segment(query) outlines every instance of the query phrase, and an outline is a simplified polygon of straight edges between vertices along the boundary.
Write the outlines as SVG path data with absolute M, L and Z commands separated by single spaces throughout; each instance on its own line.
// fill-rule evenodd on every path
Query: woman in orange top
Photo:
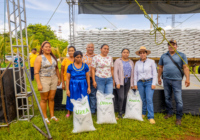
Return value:
M 65 58 L 62 62 L 61 67 L 61 76 L 62 82 L 63 96 L 62 104 L 66 105 L 66 97 L 67 99 L 66 92 L 66 85 L 65 83 L 67 74 L 67 70 L 68 66 L 74 62 L 74 55 L 73 57 L 75 50 L 76 52 L 76 48 L 73 46 L 69 46 L 68 49 L 68 53 L 69 57 Z

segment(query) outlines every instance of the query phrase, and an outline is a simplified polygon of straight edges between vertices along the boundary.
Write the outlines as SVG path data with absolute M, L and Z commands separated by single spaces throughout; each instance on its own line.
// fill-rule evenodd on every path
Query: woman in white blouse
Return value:
M 113 74 L 114 76 L 113 60 L 111 56 L 107 56 L 109 52 L 109 46 L 107 44 L 103 44 L 101 47 L 101 54 L 94 56 L 92 62 L 91 66 L 92 68 L 92 74 L 93 86 L 99 91 L 104 94 L 112 94 L 113 92 L 113 86 L 115 85 L 114 78 Z
M 148 115 L 147 116 L 151 124 L 155 124 L 154 115 L 153 100 L 154 88 L 155 90 L 157 72 L 156 67 L 154 60 L 148 59 L 147 56 L 148 55 L 152 52 L 148 50 L 143 46 L 139 48 L 141 49 L 137 51 L 136 50 L 136 55 L 138 55 L 140 56 L 140 60 L 137 61 L 135 65 L 134 76 L 134 88 L 139 90 L 140 95 L 143 103 L 142 111 L 142 115 L 143 119 L 146 115 L 147 110 L 148 111 Z

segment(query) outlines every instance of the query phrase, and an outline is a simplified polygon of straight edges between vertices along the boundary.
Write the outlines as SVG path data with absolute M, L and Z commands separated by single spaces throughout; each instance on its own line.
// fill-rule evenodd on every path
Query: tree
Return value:
M 37 41 L 38 39 L 40 44 L 44 41 L 48 41 L 54 39 L 56 39 L 56 35 L 55 37 L 54 32 L 49 25 L 47 26 L 48 25 L 36 24 L 29 24 L 27 28 L 27 31 L 28 37 L 32 37 L 33 35 L 36 37 L 34 37 Z M 23 37 L 25 37 L 25 30 L 22 31 Z M 18 37 L 20 33 L 21 32 L 18 32 Z

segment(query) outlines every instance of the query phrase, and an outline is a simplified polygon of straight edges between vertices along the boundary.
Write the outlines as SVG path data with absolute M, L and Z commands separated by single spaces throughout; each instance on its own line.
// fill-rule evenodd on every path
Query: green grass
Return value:
M 73 115 L 68 119 L 65 118 L 67 111 L 55 111 L 55 116 L 61 120 L 58 122 L 52 122 L 49 126 L 50 132 L 54 140 L 67 140 L 65 139 L 74 140 L 120 140 L 124 139 L 133 140 L 144 139 L 148 140 L 173 139 L 187 139 L 187 136 L 191 136 L 200 138 L 200 130 L 199 128 L 200 124 L 200 120 L 199 116 L 184 115 L 182 121 L 182 125 L 178 127 L 174 124 L 176 119 L 175 116 L 167 120 L 164 119 L 164 114 L 158 113 L 155 114 L 155 118 L 156 124 L 152 126 L 148 121 L 146 117 L 143 122 L 127 119 L 121 119 L 117 121 L 117 124 L 104 124 L 100 125 L 96 123 L 97 117 L 93 115 L 93 123 L 97 131 L 74 134 L 72 133 L 73 127 Z M 34 105 L 35 109 L 35 116 L 30 122 L 22 121 L 18 121 L 10 124 L 9 129 L 5 127 L 0 129 L 0 140 L 40 140 L 47 139 L 43 135 L 38 132 L 32 125 L 33 122 L 36 125 L 45 132 L 46 132 L 44 125 L 37 106 L 35 101 Z M 39 101 L 40 100 L 40 96 L 37 90 L 37 85 L 35 81 L 32 82 Z M 47 111 L 49 117 L 49 111 Z

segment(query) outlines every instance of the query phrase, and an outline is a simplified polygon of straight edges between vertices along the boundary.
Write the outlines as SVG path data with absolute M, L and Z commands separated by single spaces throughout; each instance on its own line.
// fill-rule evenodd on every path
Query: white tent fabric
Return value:
M 134 0 L 86 0 L 78 0 L 79 4 L 79 14 L 120 14 L 143 14 L 139 7 L 135 2 Z M 144 8 L 148 14 L 176 14 L 195 13 L 200 13 L 200 0 L 187 0 L 187 2 L 184 0 L 138 0 L 138 1 Z

